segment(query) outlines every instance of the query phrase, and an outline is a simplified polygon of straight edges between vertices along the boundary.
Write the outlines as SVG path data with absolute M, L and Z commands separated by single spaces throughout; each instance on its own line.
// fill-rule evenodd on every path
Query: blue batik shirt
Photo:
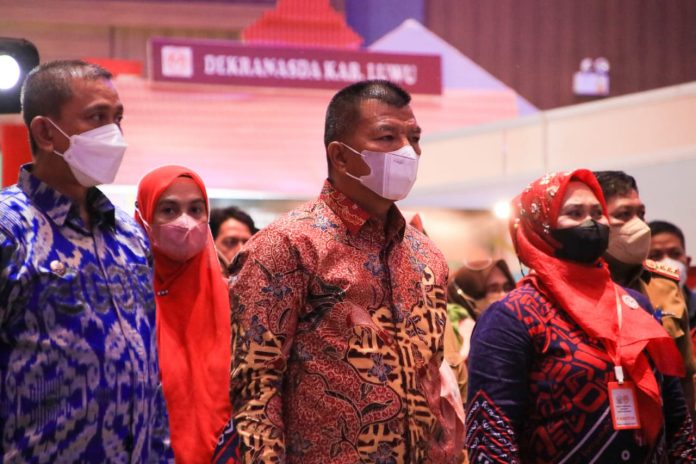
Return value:
M 152 262 L 146 237 L 133 219 L 117 208 L 95 187 L 86 193 L 91 228 L 80 218 L 79 205 L 31 175 L 31 164 L 21 168 L 18 184 L 0 191 L 0 455 L 0 460 L 8 462 L 109 462 L 118 463 L 165 462 L 173 459 L 169 443 L 168 419 L 160 386 L 155 333 L 155 302 L 152 287 Z

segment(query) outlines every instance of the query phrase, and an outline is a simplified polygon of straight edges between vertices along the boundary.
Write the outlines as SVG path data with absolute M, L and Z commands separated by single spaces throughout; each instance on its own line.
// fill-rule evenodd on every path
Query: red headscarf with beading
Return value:
M 663 422 L 662 405 L 659 387 L 645 352 L 646 350 L 659 371 L 666 375 L 684 376 L 684 367 L 674 342 L 660 325 L 646 311 L 632 309 L 624 302 L 632 300 L 623 288 L 613 283 L 607 265 L 601 258 L 595 264 L 586 265 L 554 257 L 555 250 L 561 245 L 551 237 L 551 231 L 555 230 L 566 190 L 571 181 L 578 181 L 587 185 L 599 201 L 605 214 L 607 210 L 601 189 L 591 171 L 582 169 L 570 172 L 548 174 L 530 184 L 513 202 L 510 231 L 516 251 L 521 261 L 533 271 L 518 284 L 529 283 L 562 309 L 591 337 L 602 340 L 610 357 L 615 360 L 618 346 L 620 355 L 620 363 L 627 377 L 636 384 L 639 413 L 645 438 L 651 443 L 655 442 Z M 622 331 L 618 331 L 617 300 L 622 306 Z

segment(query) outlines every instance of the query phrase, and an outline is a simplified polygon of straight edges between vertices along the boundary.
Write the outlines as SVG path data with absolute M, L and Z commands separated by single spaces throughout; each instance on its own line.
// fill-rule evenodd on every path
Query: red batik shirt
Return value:
M 236 425 L 241 436 L 246 462 L 339 463 L 371 462 L 388 464 L 445 461 L 438 455 L 442 430 L 431 395 L 440 388 L 432 373 L 442 361 L 446 306 L 445 291 L 447 267 L 443 256 L 427 237 L 406 224 L 396 206 L 390 210 L 386 225 L 374 219 L 327 181 L 319 198 L 277 220 L 254 237 L 233 263 L 230 291 L 232 307 L 233 359 L 230 388 Z

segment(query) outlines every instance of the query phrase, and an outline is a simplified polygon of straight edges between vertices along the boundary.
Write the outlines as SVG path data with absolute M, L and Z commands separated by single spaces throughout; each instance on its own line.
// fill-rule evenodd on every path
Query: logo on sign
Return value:
M 162 64 L 162 75 L 168 77 L 180 77 L 189 78 L 193 76 L 193 57 L 192 48 L 185 46 L 163 46 L 161 50 Z

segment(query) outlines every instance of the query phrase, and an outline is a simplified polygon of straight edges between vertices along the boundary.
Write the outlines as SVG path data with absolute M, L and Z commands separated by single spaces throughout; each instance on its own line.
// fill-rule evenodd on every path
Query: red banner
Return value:
M 377 53 L 364 51 L 309 48 L 270 47 L 244 44 L 231 41 L 155 38 L 150 41 L 151 59 L 151 77 L 157 81 L 162 81 L 237 85 L 339 89 L 351 83 L 367 79 L 384 79 L 392 81 L 412 93 L 438 94 L 442 92 L 441 60 L 439 55 L 424 55 Z

